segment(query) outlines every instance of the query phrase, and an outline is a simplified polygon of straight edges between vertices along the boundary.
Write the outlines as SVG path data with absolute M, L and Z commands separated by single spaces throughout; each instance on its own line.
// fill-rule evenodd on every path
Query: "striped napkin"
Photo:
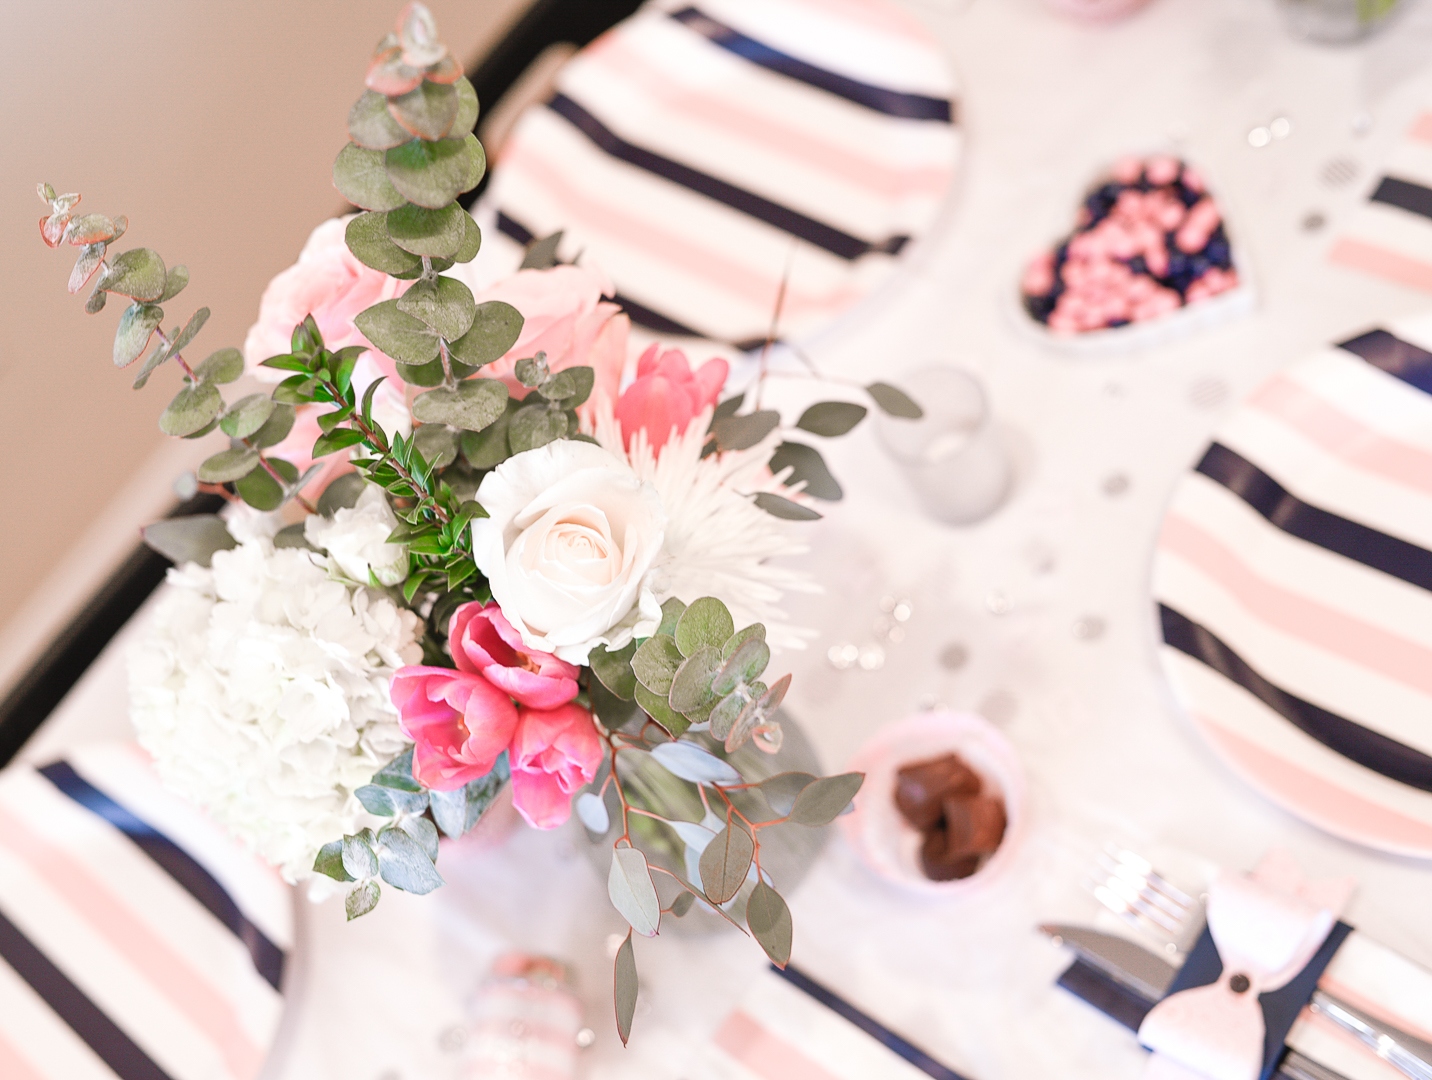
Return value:
M 890 277 L 904 248 L 931 226 L 951 184 L 959 148 L 954 80 L 938 44 L 911 17 L 886 0 L 700 0 L 700 4 L 653 3 L 597 40 L 562 69 L 555 96 L 519 119 L 494 168 L 492 184 L 474 212 L 486 231 L 484 258 L 513 270 L 530 240 L 564 231 L 560 257 L 594 263 L 610 277 L 632 322 L 654 332 L 748 344 L 767 335 L 783 277 L 790 270 L 780 329 L 784 336 L 802 336 L 822 327 Z
M 0 1077 L 10 1080 L 249 1080 L 257 1074 L 275 1037 L 282 1009 L 281 984 L 293 938 L 291 890 L 185 802 L 163 789 L 137 746 L 95 746 L 38 769 L 17 765 L 0 772 Z
M 1164 666 L 1197 729 L 1236 770 L 1271 798 L 1335 834 L 1391 852 L 1432 857 L 1432 321 L 1422 319 L 1357 335 L 1285 369 L 1257 389 L 1226 421 L 1198 464 L 1178 485 L 1165 519 L 1155 558 L 1153 587 L 1161 621 Z
M 1379 178 L 1365 205 L 1358 209 L 1348 227 L 1329 250 L 1332 262 L 1359 269 L 1411 287 L 1432 293 L 1432 111 L 1421 114 L 1395 149 L 1383 175 Z

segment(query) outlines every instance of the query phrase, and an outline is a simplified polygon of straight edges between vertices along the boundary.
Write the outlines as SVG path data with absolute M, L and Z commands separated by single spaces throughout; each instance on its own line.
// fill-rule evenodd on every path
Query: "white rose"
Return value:
M 619 648 L 637 635 L 650 635 L 659 623 L 660 608 L 649 586 L 649 571 L 663 547 L 666 514 L 656 489 L 640 480 L 626 462 L 601 447 L 581 441 L 561 440 L 508 458 L 483 480 L 476 497 L 490 516 L 472 524 L 474 557 L 504 615 L 531 648 L 550 652 L 571 663 L 586 664 L 590 650 L 600 644 Z
M 404 581 L 408 570 L 408 553 L 406 545 L 388 543 L 387 538 L 399 524 L 382 489 L 370 483 L 364 489 L 355 507 L 338 509 L 331 518 L 314 515 L 305 520 L 304 534 L 309 543 L 325 550 L 343 572 L 352 580 L 362 584 L 369 583 L 369 569 L 382 585 L 392 586 Z

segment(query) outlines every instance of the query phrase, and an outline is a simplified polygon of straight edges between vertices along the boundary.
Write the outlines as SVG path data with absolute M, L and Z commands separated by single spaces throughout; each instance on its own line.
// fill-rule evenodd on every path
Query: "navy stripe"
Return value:
M 94 1052 L 122 1080 L 171 1080 L 168 1074 L 155 1062 L 57 967 L 12 923 L 0 912 L 0 956 Z
M 1158 606 L 1164 643 L 1207 666 L 1245 690 L 1310 737 L 1344 757 L 1389 778 L 1423 791 L 1432 791 L 1432 757 L 1348 719 L 1302 699 L 1269 681 L 1208 629 L 1162 603 Z
M 1432 353 L 1417 346 L 1399 339 L 1385 329 L 1374 329 L 1342 343 L 1338 347 L 1353 353 L 1383 371 L 1426 393 L 1432 394 Z
M 83 779 L 67 762 L 59 761 L 38 770 L 65 795 L 116 827 L 239 938 L 249 952 L 257 971 L 276 990 L 280 990 L 285 959 L 283 952 L 241 912 L 234 900 L 213 876 L 181 848 L 149 824 Z
M 1225 487 L 1283 532 L 1421 588 L 1432 590 L 1432 552 L 1298 499 L 1257 466 L 1220 443 L 1213 442 L 1195 470 Z
M 1388 176 L 1381 179 L 1377 188 L 1370 197 L 1370 201 L 1384 203 L 1432 219 L 1432 190 L 1425 186 L 1393 177 Z
M 861 82 L 816 66 L 779 51 L 736 30 L 706 15 L 693 6 L 671 14 L 672 18 L 726 50 L 754 64 L 880 113 L 898 118 L 952 123 L 954 119 L 953 104 L 947 99 L 897 91 Z
M 806 241 L 843 259 L 854 260 L 872 252 L 895 255 L 909 242 L 909 236 L 896 235 L 877 242 L 868 242 L 792 209 L 621 138 L 581 105 L 559 92 L 547 102 L 547 107 L 577 128 L 600 149 L 612 157 L 702 195 Z
M 536 236 L 523 225 L 499 210 L 496 216 L 496 225 L 498 230 L 523 246 L 530 244 Z
M 780 968 L 773 964 L 771 970 L 872 1037 L 921 1071 L 937 1080 L 966 1080 L 966 1078 L 943 1065 L 848 1002 L 790 965 Z

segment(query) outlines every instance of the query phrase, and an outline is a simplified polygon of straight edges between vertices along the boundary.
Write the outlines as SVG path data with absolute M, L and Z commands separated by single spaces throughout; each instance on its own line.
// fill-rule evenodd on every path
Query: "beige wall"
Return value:
M 38 180 L 84 194 L 82 209 L 129 217 L 130 229 L 116 250 L 145 245 L 191 269 L 191 286 L 165 310 L 168 325 L 207 305 L 214 314 L 196 344 L 207 351 L 241 343 L 267 280 L 294 260 L 309 230 L 341 205 L 328 177 L 332 159 L 346 139 L 346 111 L 359 93 L 371 46 L 392 24 L 401 0 L 250 0 L 241 4 L 203 0 L 0 0 L 0 36 L 8 53 L 0 73 L 0 371 L 0 455 L 4 461 L 0 514 L 0 624 L 12 623 L 0 674 L 15 658 L 13 623 L 20 612 L 31 625 L 49 604 L 35 590 L 163 441 L 155 420 L 176 387 L 177 375 L 163 370 L 142 393 L 130 390 L 132 372 L 117 372 L 110 361 L 112 335 L 121 309 L 117 303 L 91 317 L 65 288 L 76 248 L 45 249 L 35 226 L 46 209 L 33 192 Z M 526 0 L 428 0 L 447 43 L 463 61 L 476 57 L 525 5 Z

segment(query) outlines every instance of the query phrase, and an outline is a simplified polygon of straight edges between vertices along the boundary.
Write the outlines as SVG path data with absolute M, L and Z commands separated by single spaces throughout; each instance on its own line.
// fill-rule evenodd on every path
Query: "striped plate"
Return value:
M 1165 667 L 1197 729 L 1232 767 L 1273 800 L 1331 833 L 1391 852 L 1432 858 L 1432 350 L 1432 320 L 1422 319 L 1390 331 L 1377 329 L 1320 352 L 1267 380 L 1226 422 L 1195 468 L 1178 486 L 1162 527 L 1152 574 Z
M 1375 182 L 1365 204 L 1360 207 L 1329 250 L 1330 260 L 1418 289 L 1432 293 L 1432 111 L 1422 113 L 1394 149 L 1391 158 Z M 1342 178 L 1336 170 L 1343 162 L 1334 162 L 1323 177 L 1333 184 Z
M 514 269 L 531 239 L 564 230 L 561 256 L 595 264 L 610 277 L 632 321 L 656 333 L 749 344 L 767 334 L 783 276 L 791 265 L 780 330 L 785 337 L 801 337 L 821 328 L 889 278 L 901 250 L 932 225 L 953 177 L 959 147 L 954 80 L 939 45 L 911 17 L 886 0 L 704 0 L 649 5 L 585 49 L 562 70 L 553 99 L 523 115 L 498 157 L 491 185 L 475 212 L 480 221 L 496 223 L 484 239 Z

